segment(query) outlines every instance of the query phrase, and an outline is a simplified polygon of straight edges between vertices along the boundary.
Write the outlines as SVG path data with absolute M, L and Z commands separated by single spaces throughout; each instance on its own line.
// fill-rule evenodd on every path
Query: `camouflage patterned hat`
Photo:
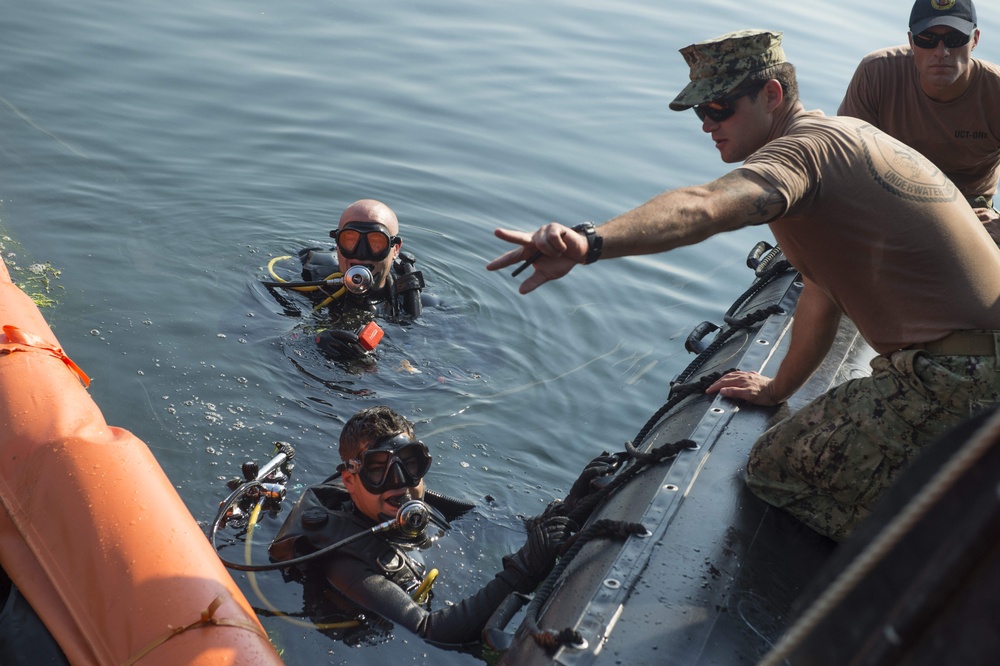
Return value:
M 744 30 L 727 34 L 688 46 L 680 50 L 690 69 L 690 82 L 669 105 L 672 110 L 680 111 L 721 98 L 741 85 L 750 74 L 786 62 L 781 43 L 782 33 L 762 30 Z

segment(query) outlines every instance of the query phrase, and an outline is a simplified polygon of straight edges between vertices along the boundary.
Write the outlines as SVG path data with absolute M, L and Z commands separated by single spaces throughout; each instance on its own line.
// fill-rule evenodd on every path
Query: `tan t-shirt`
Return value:
M 788 206 L 785 215 L 769 225 L 791 263 L 837 303 L 875 350 L 884 354 L 918 343 L 939 339 L 955 330 L 1000 329 L 1000 251 L 951 181 L 919 153 L 865 122 L 849 117 L 827 117 L 817 111 L 793 116 L 783 134 L 754 153 L 742 167 L 763 177 L 783 195 Z
M 971 58 L 972 77 L 969 89 L 957 100 L 945 103 L 933 101 L 920 89 L 912 52 L 908 46 L 897 46 L 873 52 L 860 62 L 837 113 L 865 120 L 921 152 L 952 179 L 965 197 L 992 196 L 996 193 L 1000 168 L 1000 65 Z

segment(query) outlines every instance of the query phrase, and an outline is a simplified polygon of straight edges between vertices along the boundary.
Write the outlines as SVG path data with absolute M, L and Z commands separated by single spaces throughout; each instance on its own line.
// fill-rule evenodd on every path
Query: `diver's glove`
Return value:
M 526 543 L 516 553 L 503 557 L 504 572 L 517 574 L 521 578 L 517 583 L 510 581 L 513 586 L 523 592 L 529 591 L 541 582 L 551 571 L 562 548 L 576 527 L 574 523 L 567 518 L 560 516 L 554 516 L 529 523 Z
M 566 511 L 571 511 L 579 501 L 594 491 L 600 488 L 602 484 L 606 482 L 605 478 L 615 473 L 620 466 L 621 462 L 618 456 L 605 451 L 587 464 L 573 485 L 565 500 Z
M 316 336 L 316 343 L 324 353 L 335 360 L 347 360 L 367 357 L 367 351 L 361 346 L 358 334 L 350 331 L 334 329 L 326 329 Z

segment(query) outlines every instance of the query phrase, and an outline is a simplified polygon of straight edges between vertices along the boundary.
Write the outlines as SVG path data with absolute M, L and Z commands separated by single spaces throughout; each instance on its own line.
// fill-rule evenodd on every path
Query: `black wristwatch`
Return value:
M 585 222 L 572 227 L 572 230 L 577 232 L 586 236 L 588 245 L 588 250 L 584 259 L 584 264 L 590 264 L 597 261 L 601 256 L 603 248 L 603 238 L 596 233 L 596 229 L 593 223 L 589 222 Z

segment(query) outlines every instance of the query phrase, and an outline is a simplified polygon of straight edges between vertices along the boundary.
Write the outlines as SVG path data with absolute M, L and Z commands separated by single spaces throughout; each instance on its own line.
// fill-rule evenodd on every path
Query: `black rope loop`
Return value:
M 630 457 L 639 462 L 647 465 L 656 464 L 665 460 L 675 458 L 682 450 L 689 449 L 696 444 L 693 440 L 687 439 L 683 439 L 675 442 L 665 444 L 648 452 L 639 451 L 629 440 L 625 442 L 626 449 Z
M 761 272 L 759 264 L 758 269 L 758 277 L 745 292 L 738 297 L 726 312 L 726 316 L 731 316 L 748 301 L 779 276 L 792 268 L 791 264 L 784 259 L 769 266 Z M 768 260 L 770 263 L 774 258 Z
M 689 378 L 726 342 L 738 331 L 751 326 L 771 315 L 782 311 L 776 304 L 750 313 L 739 319 L 734 318 L 734 313 L 748 301 L 781 275 L 794 267 L 786 260 L 776 262 L 762 272 L 758 273 L 759 277 L 741 296 L 737 298 L 727 311 L 724 317 L 724 321 L 730 327 L 719 332 L 713 342 L 692 361 L 689 365 L 678 377 L 677 382 L 684 382 Z M 767 312 L 767 315 L 760 315 L 761 312 Z
M 695 382 L 681 383 L 676 383 L 671 387 L 670 396 L 667 403 L 662 406 L 647 422 L 640 430 L 634 440 L 636 448 L 640 445 L 651 430 L 664 416 L 686 397 L 696 393 L 703 393 L 707 388 L 725 374 L 732 372 L 735 368 L 705 375 Z
M 584 639 L 575 629 L 567 628 L 557 632 L 541 629 L 538 624 L 538 616 L 542 605 L 551 595 L 557 581 L 568 565 L 588 542 L 598 538 L 625 538 L 630 535 L 645 535 L 647 531 L 643 524 L 609 519 L 600 519 L 589 525 L 573 537 L 567 550 L 549 576 L 542 582 L 525 612 L 525 622 L 529 631 L 538 645 L 551 652 L 564 645 L 581 645 Z
M 777 304 L 773 304 L 764 308 L 749 313 L 743 317 L 737 319 L 727 315 L 724 319 L 725 323 L 734 328 L 748 328 L 766 319 L 773 314 L 780 314 L 784 310 Z
M 547 630 L 542 630 L 532 634 L 536 644 L 543 648 L 546 652 L 550 654 L 563 645 L 584 645 L 584 640 L 581 634 L 574 629 L 569 628 L 565 628 L 558 632 Z

